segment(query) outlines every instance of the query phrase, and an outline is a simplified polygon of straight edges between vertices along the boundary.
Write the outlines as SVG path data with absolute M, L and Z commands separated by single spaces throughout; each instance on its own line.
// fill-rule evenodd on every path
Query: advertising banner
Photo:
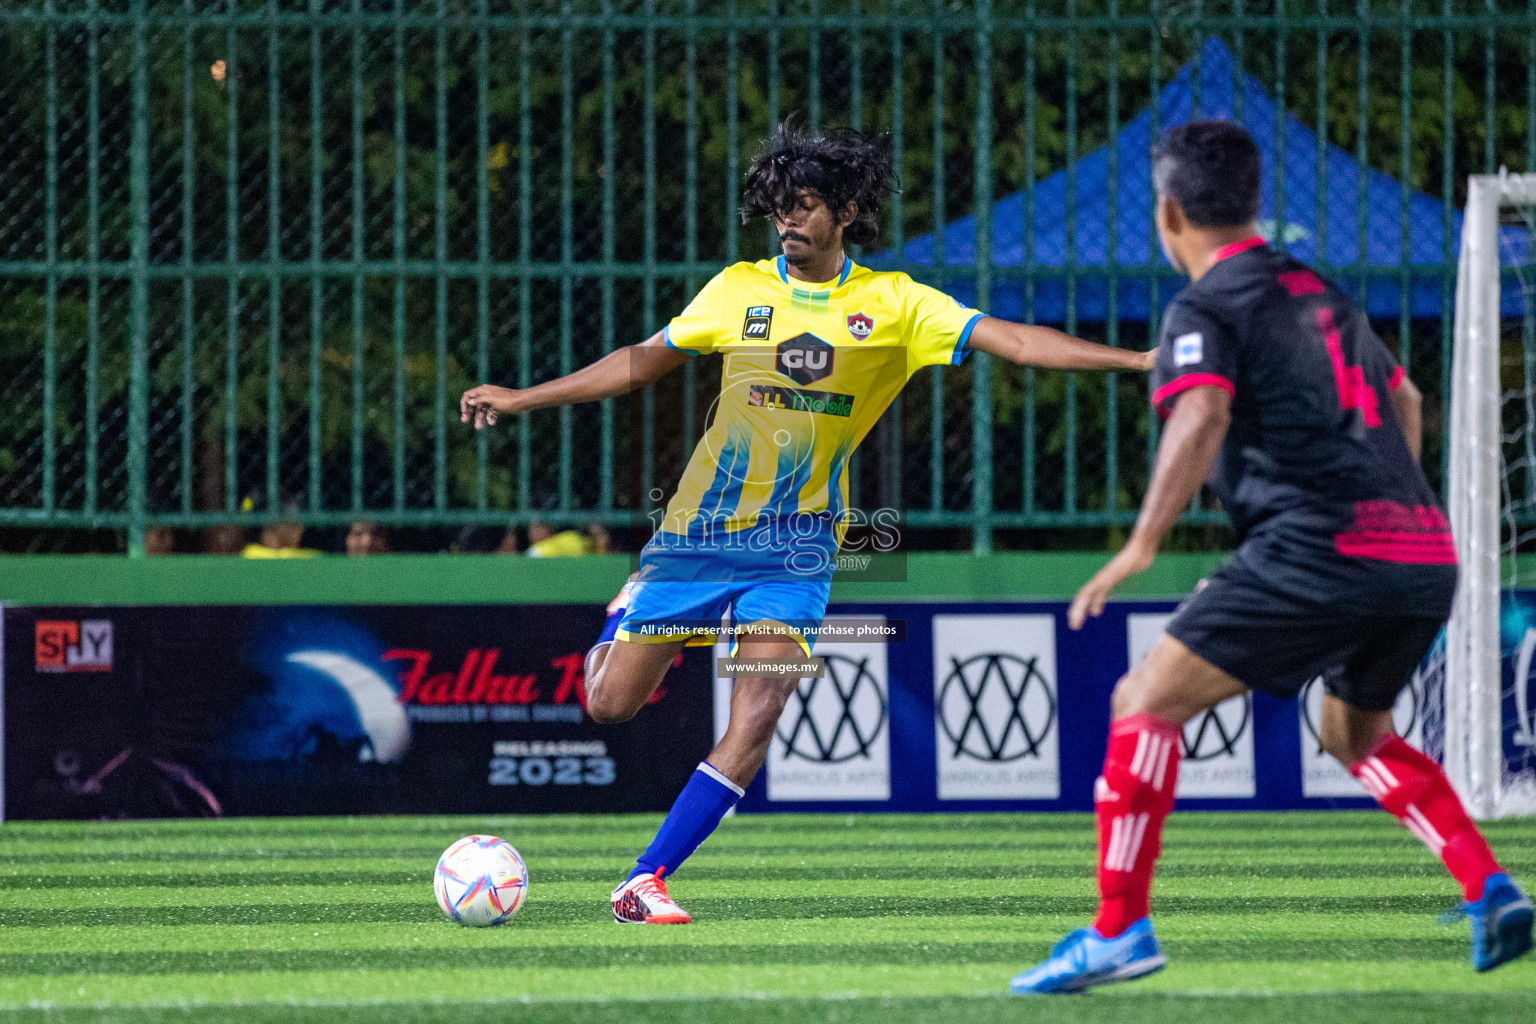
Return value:
M 943 800 L 1056 799 L 1060 792 L 1057 716 L 1055 618 L 1051 615 L 935 615 L 932 621 L 934 718 L 938 799 Z
M 767 793 L 770 801 L 885 801 L 891 798 L 891 775 L 887 644 L 849 641 L 817 642 L 815 656 L 825 659 L 825 675 L 801 680 L 778 724 L 765 767 Z
M 1194 718 L 1183 727 L 1182 760 L 1176 792 L 1176 797 L 1253 798 L 1256 792 L 1253 741 L 1253 699 L 1247 694 L 1230 699 Z M 1127 618 L 1128 668 L 1137 665 L 1161 637 L 1172 613 L 1131 613 Z
M 1298 700 L 1299 731 L 1302 765 L 1302 792 L 1305 797 L 1368 797 L 1364 787 L 1352 777 L 1340 763 L 1323 749 L 1320 739 L 1323 700 L 1326 690 L 1321 677 L 1306 684 Z M 1393 719 L 1397 732 L 1416 747 L 1423 747 L 1424 703 L 1424 689 L 1421 677 L 1416 673 L 1409 687 L 1401 692 L 1393 708 Z
M 1116 601 L 1076 632 L 1066 626 L 1066 602 L 935 602 L 834 604 L 828 616 L 883 618 L 896 628 L 880 659 L 870 644 L 867 667 L 886 695 L 884 728 L 878 748 L 888 797 L 834 776 L 794 775 L 808 763 L 830 761 L 828 739 L 842 726 L 838 752 L 858 764 L 857 744 L 867 731 L 852 733 L 842 698 L 809 713 L 801 700 L 822 697 L 831 680 L 802 680 L 773 738 L 766 771 L 748 787 L 740 811 L 805 811 L 1090 810 L 1103 757 L 1113 689 L 1120 678 L 1154 646 L 1178 605 L 1173 601 Z M 1315 737 L 1322 693 L 1315 683 L 1295 701 L 1257 694 L 1236 697 L 1189 721 L 1183 731 L 1178 799 L 1185 808 L 1268 810 L 1374 806 L 1361 788 L 1320 749 Z M 1418 683 L 1404 692 L 1395 713 L 1399 729 L 1415 744 L 1424 744 L 1424 692 Z M 729 682 L 717 682 L 717 702 L 729 697 Z M 725 707 L 717 703 L 717 733 L 725 727 Z M 840 694 L 853 693 L 843 673 Z M 819 643 L 816 654 L 839 650 Z M 1536 653 L 1535 626 L 1527 648 Z
M 602 625 L 602 607 L 522 605 L 509 607 L 225 607 L 7 608 L 4 612 L 4 731 L 6 814 L 13 818 L 103 817 L 169 815 L 437 812 L 483 813 L 665 810 L 711 745 L 710 652 L 689 651 L 673 666 L 650 705 L 623 725 L 597 725 L 584 712 L 583 655 Z
M 726 726 L 732 682 L 714 677 L 725 646 L 687 649 L 673 664 L 653 702 L 625 725 L 599 726 L 584 713 L 583 656 L 603 622 L 601 606 L 7 608 L 3 615 L 5 811 L 13 818 L 306 813 L 664 811 Z M 796 680 L 758 776 L 747 788 L 740 811 L 1089 811 L 1102 761 L 1114 685 L 1156 642 L 1176 605 L 1171 601 L 1116 601 L 1077 631 L 1067 628 L 1065 602 L 842 602 L 828 616 L 875 628 L 884 641 L 830 632 L 814 645 L 820 673 Z M 1185 725 L 1178 796 L 1183 807 L 1257 810 L 1372 806 L 1362 789 L 1319 745 L 1324 686 L 1314 680 L 1295 701 L 1260 694 L 1232 699 Z M 1506 746 L 1513 765 L 1536 749 L 1531 677 L 1536 634 L 1536 601 L 1521 593 L 1506 614 Z M 1438 728 L 1433 688 L 1416 679 L 1393 709 L 1398 730 L 1418 746 Z

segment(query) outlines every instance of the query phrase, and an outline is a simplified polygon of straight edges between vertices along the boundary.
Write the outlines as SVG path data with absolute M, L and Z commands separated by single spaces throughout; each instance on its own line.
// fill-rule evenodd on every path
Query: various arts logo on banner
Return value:
M 1256 793 L 1253 738 L 1253 711 L 1251 694 L 1231 698 L 1192 719 L 1183 727 L 1182 758 L 1176 796 L 1190 798 L 1253 798 Z M 1172 613 L 1133 613 L 1127 616 L 1128 665 L 1134 667 L 1151 650 L 1163 633 Z
M 1319 737 L 1325 686 L 1320 676 L 1304 685 L 1298 699 L 1303 797 L 1369 797 L 1368 793 L 1335 758 L 1323 750 Z M 1393 720 L 1396 731 L 1415 747 L 1423 749 L 1423 688 L 1420 673 L 1416 671 L 1409 686 L 1404 688 L 1393 707 Z
M 934 687 L 938 798 L 942 800 L 1006 799 L 1057 799 L 1060 793 L 1056 672 L 1056 618 L 1052 614 L 1026 615 L 936 615 L 933 620 Z
M 771 741 L 765 768 L 769 801 L 885 801 L 891 799 L 891 777 L 888 711 L 889 694 L 887 649 L 884 643 L 817 641 L 814 656 L 825 659 L 826 669 L 824 676 L 803 678 L 791 695 Z M 732 680 L 715 679 L 715 717 L 717 737 L 723 734 L 728 712 Z M 716 644 L 717 656 L 727 657 L 727 644 Z M 871 617 L 871 621 L 884 622 L 884 617 Z

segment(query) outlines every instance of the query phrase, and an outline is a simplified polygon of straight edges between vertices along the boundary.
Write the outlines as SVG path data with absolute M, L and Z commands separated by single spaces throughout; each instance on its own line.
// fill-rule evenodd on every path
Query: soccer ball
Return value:
M 510 843 L 494 836 L 472 835 L 456 841 L 440 857 L 434 873 L 434 891 L 438 904 L 449 918 L 464 926 L 485 927 L 501 925 L 514 916 L 523 904 L 528 889 L 528 872 L 523 859 Z

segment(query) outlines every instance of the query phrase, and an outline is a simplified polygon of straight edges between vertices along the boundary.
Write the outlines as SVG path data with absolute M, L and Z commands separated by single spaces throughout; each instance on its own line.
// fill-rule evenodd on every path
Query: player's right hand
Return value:
M 518 390 L 484 384 L 466 390 L 461 397 L 461 423 L 472 423 L 477 430 L 495 424 L 499 415 L 516 412 Z
M 1117 555 L 1094 575 L 1079 591 L 1072 601 L 1068 611 L 1068 626 L 1075 631 L 1081 629 L 1089 617 L 1096 617 L 1102 613 L 1108 599 L 1116 588 L 1127 579 L 1144 571 L 1151 565 L 1156 553 L 1156 546 L 1143 543 L 1139 537 L 1134 536 Z

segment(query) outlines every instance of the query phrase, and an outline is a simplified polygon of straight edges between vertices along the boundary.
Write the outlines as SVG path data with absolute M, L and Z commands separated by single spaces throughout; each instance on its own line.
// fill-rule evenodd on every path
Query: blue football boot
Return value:
M 1119 936 L 1105 940 L 1093 926 L 1070 933 L 1054 947 L 1051 957 L 1036 967 L 1011 979 L 1011 992 L 1016 995 L 1027 995 L 1080 992 L 1097 985 L 1133 979 L 1154 973 L 1166 966 L 1167 958 L 1160 951 L 1149 918 L 1143 917 L 1132 924 Z
M 1462 903 L 1461 911 L 1472 921 L 1472 964 L 1478 972 L 1489 971 L 1532 950 L 1533 904 L 1506 873 L 1496 873 L 1487 878 L 1480 900 Z

